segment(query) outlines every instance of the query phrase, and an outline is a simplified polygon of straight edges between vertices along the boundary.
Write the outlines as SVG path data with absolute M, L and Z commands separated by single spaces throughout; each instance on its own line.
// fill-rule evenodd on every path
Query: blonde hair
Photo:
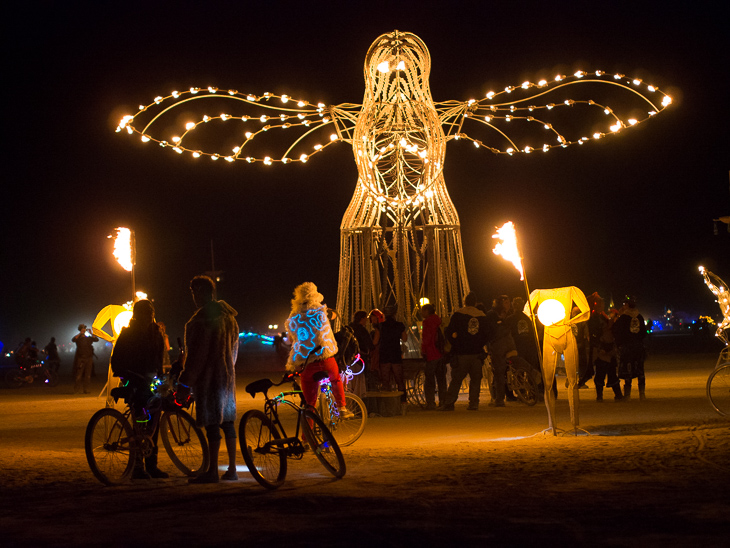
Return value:
M 315 308 L 321 307 L 324 298 L 322 294 L 318 292 L 316 285 L 311 282 L 304 282 L 295 288 L 293 294 L 294 298 L 291 300 L 292 312 L 296 313 Z

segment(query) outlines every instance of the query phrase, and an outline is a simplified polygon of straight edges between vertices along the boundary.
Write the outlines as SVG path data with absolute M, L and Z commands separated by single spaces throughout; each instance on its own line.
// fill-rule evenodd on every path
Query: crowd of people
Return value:
M 507 383 L 507 366 L 518 360 L 522 367 L 540 373 L 541 365 L 539 347 L 542 330 L 523 299 L 499 295 L 488 308 L 471 292 L 464 297 L 464 304 L 445 323 L 430 303 L 420 307 L 420 350 L 423 362 L 425 410 L 453 411 L 464 381 L 469 376 L 467 411 L 479 410 L 484 365 L 491 367 L 490 406 L 505 407 L 507 401 L 516 399 Z M 313 283 L 306 282 L 296 287 L 286 331 L 277 337 L 276 352 L 286 363 L 287 369 L 300 372 L 304 399 L 313 405 L 319 388 L 312 378 L 317 371 L 328 371 L 340 413 L 348 416 L 340 374 L 355 354 L 364 364 L 360 391 L 400 391 L 401 411 L 406 413 L 407 399 L 403 354 L 408 354 L 409 328 L 398 319 L 396 306 L 356 312 L 351 322 L 335 332 L 334 315 Z M 189 482 L 208 483 L 236 479 L 236 396 L 235 373 L 239 333 L 235 310 L 224 301 L 216 299 L 216 283 L 207 276 L 196 276 L 189 285 L 196 311 L 185 326 L 185 345 L 179 361 L 171 367 L 179 372 L 176 399 L 182 403 L 194 392 L 197 407 L 196 422 L 206 433 L 210 455 L 209 469 Z M 644 348 L 647 326 L 632 297 L 626 297 L 620 309 L 606 310 L 602 296 L 595 292 L 587 298 L 591 313 L 587 320 L 571 325 L 578 349 L 579 388 L 585 388 L 592 378 L 598 403 L 603 401 L 604 387 L 610 388 L 616 401 L 625 401 L 631 397 L 633 379 L 637 379 L 640 400 L 645 399 Z M 111 358 L 112 372 L 136 388 L 132 406 L 144 407 L 150 395 L 150 380 L 169 368 L 169 344 L 163 323 L 155 321 L 154 305 L 145 298 L 134 303 L 132 321 L 118 336 Z M 99 340 L 83 323 L 73 341 L 77 345 L 74 360 L 74 391 L 88 393 L 94 355 L 93 343 Z M 157 467 L 157 431 L 151 434 L 155 447 L 151 455 L 134 463 L 134 479 L 164 478 L 169 476 Z M 29 338 L 17 350 L 18 359 L 30 360 L 40 352 Z M 44 349 L 49 367 L 58 369 L 60 363 L 54 337 Z M 229 460 L 228 470 L 219 479 L 217 454 L 224 438 Z M 558 392 L 554 377 L 538 388 Z
M 491 367 L 490 406 L 505 407 L 507 401 L 518 400 L 507 384 L 507 371 L 509 363 L 531 370 L 535 378 L 542 379 L 540 352 L 543 330 L 540 322 L 533 322 L 529 308 L 521 297 L 510 299 L 506 294 L 496 297 L 489 308 L 479 301 L 473 292 L 464 298 L 464 307 L 457 309 L 445 324 L 437 314 L 433 305 L 425 304 L 420 309 L 420 347 L 425 377 L 424 384 L 425 410 L 453 411 L 465 378 L 469 378 L 467 411 L 479 410 L 484 365 Z M 640 400 L 645 399 L 644 342 L 648 327 L 633 297 L 627 296 L 619 309 L 606 310 L 604 300 L 597 292 L 588 297 L 590 315 L 587 320 L 574 324 L 571 330 L 578 348 L 578 388 L 588 388 L 587 382 L 593 380 L 597 402 L 603 402 L 604 388 L 611 388 L 615 401 L 625 401 L 631 398 L 633 379 L 637 379 Z M 408 333 L 406 326 L 396 319 L 396 307 L 386 307 L 382 313 L 379 309 L 356 312 L 351 323 L 334 336 L 337 340 L 346 328 L 355 334 L 360 356 L 364 359 L 368 390 L 388 391 L 394 388 L 402 393 L 401 399 L 404 412 L 406 404 L 406 392 L 403 363 Z M 548 380 L 548 389 L 557 395 L 558 387 L 554 378 Z M 541 380 L 538 387 L 541 398 L 546 386 Z M 447 383 L 448 372 L 452 380 Z

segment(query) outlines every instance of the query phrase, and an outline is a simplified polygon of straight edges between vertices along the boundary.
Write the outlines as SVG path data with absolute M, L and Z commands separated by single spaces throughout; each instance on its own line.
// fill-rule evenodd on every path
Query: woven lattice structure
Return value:
M 417 307 L 420 298 L 427 297 L 441 315 L 459 306 L 468 286 L 461 247 L 459 219 L 445 186 L 443 168 L 447 140 L 429 89 L 430 56 L 424 43 L 415 35 L 395 32 L 378 37 L 368 52 L 364 68 L 366 89 L 361 111 L 354 129 L 352 141 L 359 176 L 355 193 L 341 224 L 341 250 L 339 288 L 337 306 L 348 318 L 353 311 L 397 304 L 403 318 L 410 321 L 409 313 Z

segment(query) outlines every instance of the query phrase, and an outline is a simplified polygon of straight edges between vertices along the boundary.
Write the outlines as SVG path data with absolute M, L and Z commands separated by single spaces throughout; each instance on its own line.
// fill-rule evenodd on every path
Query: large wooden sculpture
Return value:
M 139 135 L 144 142 L 154 142 L 177 153 L 231 162 L 260 162 L 264 164 L 304 162 L 338 141 L 351 145 L 359 172 L 354 194 L 342 220 L 339 286 L 336 307 L 340 317 L 347 322 L 355 311 L 397 304 L 400 318 L 411 326 L 411 315 L 422 298 L 428 298 L 442 317 L 459 307 L 469 287 L 462 251 L 459 218 L 446 188 L 443 175 L 446 142 L 456 139 L 470 140 L 476 147 L 507 155 L 538 153 L 602 138 L 651 118 L 670 104 L 671 99 L 652 85 L 623 75 L 583 71 L 508 87 L 478 100 L 433 102 L 429 86 L 430 56 L 425 43 L 414 34 L 395 31 L 379 36 L 368 50 L 364 66 L 365 94 L 362 104 L 325 105 L 268 93 L 256 95 L 212 87 L 187 89 L 156 98 L 134 115 L 124 116 L 117 130 Z M 597 97 L 608 90 L 608 99 L 620 103 L 611 108 Z M 282 154 L 254 156 L 256 150 L 283 150 Z M 322 132 L 328 125 L 333 132 L 322 141 Z M 474 128 L 471 136 L 463 130 L 467 124 Z M 231 109 L 219 114 L 205 113 L 224 108 Z M 185 115 L 191 120 L 179 125 Z

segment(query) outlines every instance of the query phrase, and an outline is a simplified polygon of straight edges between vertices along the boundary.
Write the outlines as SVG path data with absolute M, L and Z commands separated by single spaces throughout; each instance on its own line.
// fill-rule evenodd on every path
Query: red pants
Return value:
M 310 405 L 314 406 L 316 402 L 319 390 L 319 382 L 314 381 L 312 378 L 314 374 L 320 371 L 324 371 L 328 373 L 335 399 L 339 408 L 345 407 L 345 396 L 338 366 L 334 358 L 331 357 L 326 359 L 313 362 L 307 365 L 301 374 L 301 385 L 305 401 Z

